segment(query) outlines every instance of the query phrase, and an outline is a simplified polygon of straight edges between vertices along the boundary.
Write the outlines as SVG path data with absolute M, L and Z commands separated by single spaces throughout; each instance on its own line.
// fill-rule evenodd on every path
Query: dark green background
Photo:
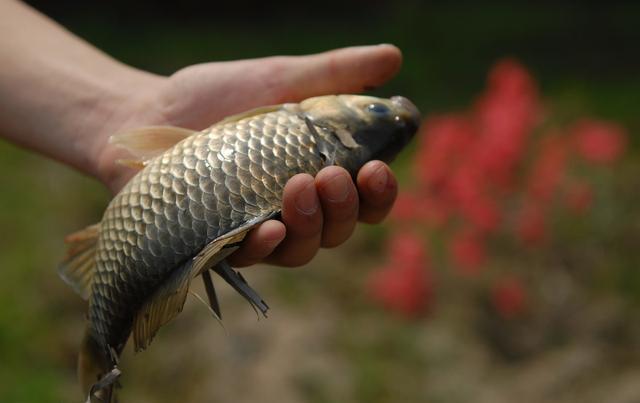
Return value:
M 640 86 L 640 31 L 638 22 L 640 3 L 578 4 L 574 2 L 546 2 L 531 4 L 469 2 L 371 1 L 273 2 L 257 1 L 227 2 L 184 1 L 180 2 L 127 1 L 117 0 L 108 2 L 56 1 L 34 1 L 30 2 L 75 32 L 117 58 L 138 67 L 165 74 L 192 63 L 283 54 L 302 54 L 357 44 L 394 43 L 404 51 L 405 65 L 399 77 L 381 92 L 398 92 L 417 99 L 425 111 L 442 110 L 465 105 L 471 96 L 481 89 L 487 68 L 498 58 L 512 56 L 523 62 L 539 78 L 546 95 L 570 92 L 577 97 L 586 96 L 589 109 L 630 120 L 635 116 L 630 107 Z

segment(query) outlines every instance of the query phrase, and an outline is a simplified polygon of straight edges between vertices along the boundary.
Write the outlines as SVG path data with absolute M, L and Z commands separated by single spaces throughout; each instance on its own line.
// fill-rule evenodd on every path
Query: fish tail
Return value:
M 117 366 L 117 358 L 111 354 L 107 354 L 104 348 L 100 345 L 92 334 L 89 329 L 86 329 L 78 359 L 78 375 L 80 383 L 83 389 L 83 393 L 86 398 L 86 403 L 92 403 L 96 402 L 105 403 L 116 403 L 116 398 L 114 388 L 117 384 L 117 380 L 121 373 Z

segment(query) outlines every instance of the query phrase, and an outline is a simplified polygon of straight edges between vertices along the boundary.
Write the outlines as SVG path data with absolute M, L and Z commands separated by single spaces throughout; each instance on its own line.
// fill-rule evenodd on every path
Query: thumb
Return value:
M 280 56 L 225 62 L 214 62 L 190 66 L 175 73 L 170 79 L 171 85 L 163 100 L 165 116 L 171 124 L 192 128 L 201 129 L 225 116 L 263 105 L 297 101 L 314 96 L 329 94 L 359 92 L 382 84 L 398 72 L 402 61 L 401 51 L 392 45 L 376 45 L 343 48 L 322 53 L 303 56 Z
M 382 84 L 394 76 L 400 68 L 402 61 L 401 51 L 395 45 L 383 45 L 349 47 L 312 55 L 295 57 L 285 57 L 280 62 L 282 75 L 278 78 L 286 90 L 283 96 L 292 100 L 299 100 L 313 96 L 340 93 L 347 93 L 362 92 Z

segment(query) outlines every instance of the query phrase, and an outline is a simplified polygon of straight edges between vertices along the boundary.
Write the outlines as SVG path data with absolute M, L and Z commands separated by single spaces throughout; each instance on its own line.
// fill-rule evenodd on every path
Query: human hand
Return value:
M 131 100 L 120 105 L 98 133 L 95 141 L 96 173 L 113 191 L 117 191 L 135 173 L 130 169 L 114 164 L 114 160 L 122 156 L 121 152 L 108 144 L 108 136 L 119 131 L 144 125 L 170 125 L 202 130 L 226 116 L 259 106 L 297 101 L 313 96 L 337 93 L 354 93 L 382 84 L 397 72 L 401 63 L 401 55 L 398 49 L 389 45 L 346 48 L 315 55 L 296 57 L 280 57 L 199 64 L 182 69 L 170 77 L 148 77 Z M 338 167 L 326 167 L 314 178 L 307 174 L 296 175 L 286 185 L 283 197 L 282 221 L 269 220 L 250 232 L 238 251 L 230 257 L 230 263 L 236 267 L 247 266 L 261 261 L 283 266 L 297 266 L 307 263 L 321 247 L 334 247 L 348 239 L 355 227 L 357 220 L 369 223 L 379 222 L 385 217 L 394 202 L 397 191 L 397 183 L 390 169 L 381 161 L 371 161 L 360 170 L 355 184 L 345 169 Z

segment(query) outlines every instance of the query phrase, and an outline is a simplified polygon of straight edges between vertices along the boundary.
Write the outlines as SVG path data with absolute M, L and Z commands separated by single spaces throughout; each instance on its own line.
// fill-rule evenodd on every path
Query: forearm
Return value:
M 95 176 L 99 176 L 98 157 L 106 139 L 105 133 L 125 121 L 128 108 L 139 107 L 146 91 L 154 87 L 162 78 L 134 69 L 116 61 L 75 36 L 54 22 L 23 4 L 12 0 L 0 1 L 0 108 L 0 136 L 60 161 Z

